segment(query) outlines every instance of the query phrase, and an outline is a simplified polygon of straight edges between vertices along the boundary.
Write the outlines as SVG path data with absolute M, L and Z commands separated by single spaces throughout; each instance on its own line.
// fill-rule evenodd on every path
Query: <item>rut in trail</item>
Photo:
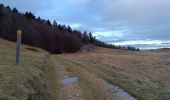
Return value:
M 79 73 L 80 74 L 84 77 L 84 80 L 85 78 L 87 82 L 88 80 L 92 86 L 93 84 L 94 89 L 98 92 L 100 93 L 100 95 L 98 99 L 96 100 L 123 100 L 117 96 L 116 93 L 117 92 L 114 92 L 110 89 L 108 87 L 106 82 L 102 79 L 98 77 L 95 73 L 91 73 L 84 69 L 75 65 L 73 65 L 76 71 L 77 70 Z
M 95 94 L 91 95 L 92 96 L 91 100 L 122 100 L 117 96 L 115 95 L 117 94 L 107 87 L 109 86 L 105 85 L 107 84 L 104 80 L 98 77 L 95 73 L 91 73 L 86 70 L 80 66 L 77 65 L 71 62 L 66 59 L 62 58 L 59 59 L 62 61 L 62 65 L 67 69 L 69 69 L 75 72 L 77 77 L 81 78 L 80 79 L 80 86 L 82 86 L 82 84 L 84 84 L 83 92 L 89 92 L 85 89 L 87 89 L 91 91 L 98 93 L 97 94 L 93 93 Z M 83 82 L 87 83 L 86 84 L 82 83 Z M 88 94 L 86 93 L 83 94 L 86 96 L 85 94 Z M 89 98 L 84 97 L 87 99 Z
M 78 64 L 74 62 L 62 57 L 58 57 L 57 60 L 58 64 L 56 65 L 57 67 L 57 78 L 60 84 L 59 89 L 59 96 L 60 100 L 136 100 L 136 99 L 129 97 L 131 96 L 124 92 L 123 93 L 121 89 L 113 87 L 114 86 L 110 85 L 103 79 L 95 73 L 92 72 L 86 69 L 84 66 L 89 66 L 87 65 Z M 70 77 L 70 74 L 75 76 L 77 77 Z M 89 96 L 90 98 L 90 99 L 88 98 Z M 90 95 L 89 93 L 90 91 Z M 68 79 L 70 80 L 67 80 Z

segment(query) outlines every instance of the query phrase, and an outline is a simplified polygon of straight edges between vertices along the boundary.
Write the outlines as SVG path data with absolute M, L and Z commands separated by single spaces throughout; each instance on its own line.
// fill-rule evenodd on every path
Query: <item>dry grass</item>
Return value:
M 100 96 L 101 98 L 101 93 L 97 91 L 96 87 L 93 87 L 95 86 L 95 85 L 91 83 L 90 80 L 87 80 L 84 75 L 81 74 L 78 70 L 76 66 L 75 64 L 74 66 L 74 64 L 70 62 L 62 56 L 60 55 L 56 55 L 58 56 L 52 56 L 55 58 L 56 62 L 54 64 L 57 66 L 63 66 L 65 67 L 67 72 L 68 72 L 70 76 L 74 76 L 79 77 L 79 84 L 82 89 L 83 89 L 84 99 L 87 100 L 99 100 Z M 97 86 L 99 85 L 96 85 Z
M 144 51 L 137 52 L 133 51 L 117 50 L 99 48 L 89 53 L 80 52 L 72 54 L 64 54 L 50 57 L 46 52 L 40 49 L 22 45 L 21 54 L 21 62 L 20 66 L 15 66 L 15 43 L 10 42 L 0 39 L 0 100 L 26 100 L 30 98 L 33 100 L 53 100 L 58 99 L 58 93 L 57 89 L 59 88 L 57 84 L 56 75 L 56 66 L 59 62 L 62 63 L 70 74 L 80 77 L 80 85 L 83 89 L 86 99 L 90 100 L 99 99 L 102 94 L 98 93 L 97 84 L 96 85 L 86 78 L 80 71 L 85 70 L 91 73 L 95 73 L 98 77 L 102 78 L 111 83 L 118 85 L 128 92 L 134 95 L 139 99 L 144 100 L 170 100 L 170 51 Z M 27 48 L 34 48 L 32 49 L 25 49 Z
M 22 45 L 21 50 L 21 62 L 19 66 L 16 66 L 15 63 L 15 51 L 16 47 L 15 43 L 4 40 L 0 38 L 0 100 L 29 100 L 27 99 L 35 100 L 39 99 L 44 100 L 50 100 L 52 97 L 53 99 L 52 94 L 54 93 L 51 93 L 52 82 L 50 81 L 54 78 L 51 75 L 49 68 L 50 67 L 47 62 L 47 52 L 37 48 L 31 47 L 24 45 Z M 25 48 L 33 48 L 37 51 L 36 52 L 31 50 Z
M 143 52 L 143 51 L 139 52 L 129 51 L 119 50 L 115 50 L 100 48 L 99 48 L 93 52 L 89 53 L 83 53 L 81 52 L 73 54 L 69 54 L 63 55 L 67 58 L 71 60 L 75 63 L 83 65 L 88 70 L 96 73 L 110 82 L 118 85 L 125 89 L 127 91 L 136 96 L 137 98 L 145 100 L 169 100 L 170 98 L 170 51 L 147 51 Z

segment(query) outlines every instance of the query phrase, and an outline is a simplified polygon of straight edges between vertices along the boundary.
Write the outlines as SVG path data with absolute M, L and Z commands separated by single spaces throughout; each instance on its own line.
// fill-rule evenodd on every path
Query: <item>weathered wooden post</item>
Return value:
M 16 65 L 19 65 L 20 59 L 20 51 L 21 39 L 22 31 L 20 27 L 17 31 L 17 37 L 16 50 Z

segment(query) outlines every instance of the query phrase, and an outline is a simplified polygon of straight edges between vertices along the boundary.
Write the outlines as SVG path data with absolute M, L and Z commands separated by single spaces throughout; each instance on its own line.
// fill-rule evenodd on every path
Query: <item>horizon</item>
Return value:
M 59 23 L 69 25 L 74 29 L 77 29 L 83 31 L 92 32 L 93 36 L 105 42 L 110 44 L 121 45 L 134 45 L 141 44 L 152 45 L 157 44 L 170 43 L 170 22 L 169 24 L 170 18 L 170 11 L 167 9 L 170 8 L 170 1 L 166 0 L 157 0 L 156 2 L 152 0 L 146 1 L 148 0 L 141 0 L 137 1 L 133 0 L 114 0 L 116 1 L 110 0 L 106 1 L 102 0 L 97 1 L 87 0 L 62 0 L 57 1 L 53 0 L 46 2 L 48 1 L 41 1 L 37 0 L 30 3 L 28 0 L 8 1 L 4 0 L 0 0 L 0 3 L 13 8 L 15 7 L 21 12 L 32 11 L 37 17 L 39 16 L 44 19 L 48 19 L 52 22 L 54 19 Z

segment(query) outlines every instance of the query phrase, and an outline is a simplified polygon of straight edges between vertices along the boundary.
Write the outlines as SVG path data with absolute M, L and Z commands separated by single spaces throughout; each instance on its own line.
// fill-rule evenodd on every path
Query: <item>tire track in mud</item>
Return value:
M 66 59 L 65 59 L 63 63 L 68 63 L 65 65 L 69 65 L 64 67 L 68 68 L 72 68 L 70 69 L 76 71 L 77 75 L 78 73 L 77 77 L 79 77 L 81 81 L 82 80 L 88 81 L 89 84 L 90 82 L 90 86 L 91 84 L 93 88 L 91 89 L 95 89 L 94 91 L 98 92 L 100 95 L 97 96 L 99 97 L 94 99 L 97 100 L 123 100 L 117 96 L 116 93 L 117 92 L 114 92 L 110 89 L 109 88 L 106 81 L 98 77 L 95 73 L 91 73 L 84 69 L 79 66 L 78 66 L 73 63 L 72 63 Z M 63 57 L 62 59 L 64 59 Z

